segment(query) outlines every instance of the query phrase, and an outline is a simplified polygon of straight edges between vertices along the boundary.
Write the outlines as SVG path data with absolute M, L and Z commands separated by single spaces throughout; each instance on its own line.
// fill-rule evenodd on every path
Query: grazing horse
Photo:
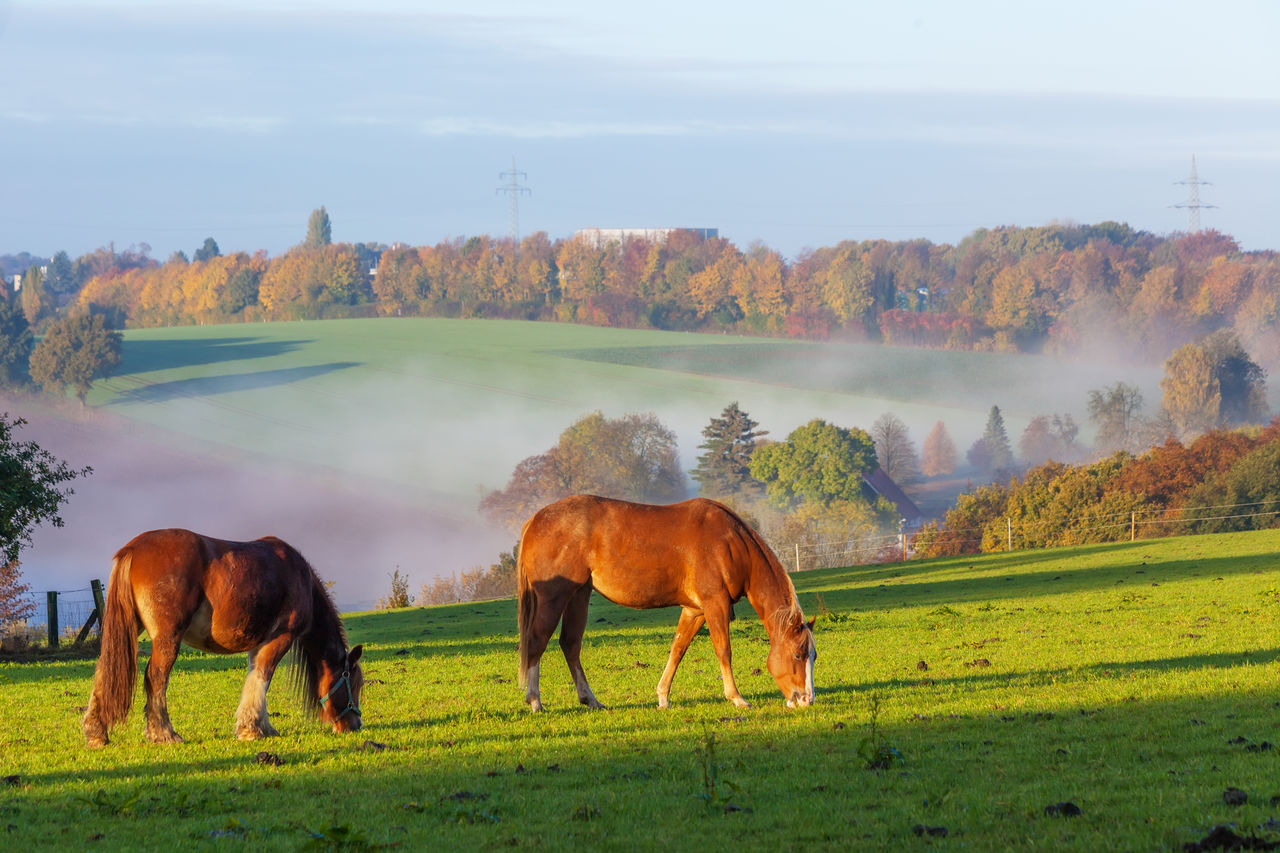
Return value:
M 563 619 L 559 640 L 582 705 L 601 707 L 588 685 L 579 657 L 592 589 L 617 604 L 642 609 L 680 605 L 682 609 L 668 661 L 656 689 L 659 708 L 666 708 L 676 669 L 699 628 L 706 623 L 719 661 L 725 698 L 742 708 L 750 706 L 737 690 L 732 671 L 729 629 L 733 604 L 745 595 L 762 620 L 771 641 L 767 667 L 790 706 L 809 706 L 814 700 L 813 670 L 816 654 L 811 621 L 805 623 L 790 577 L 761 537 L 726 506 L 703 498 L 670 505 L 649 505 L 578 494 L 546 506 L 534 514 L 522 528 L 517 569 L 520 662 L 518 676 L 532 710 L 540 711 L 539 661 L 557 624 Z
M 106 745 L 110 728 L 127 718 L 137 678 L 138 636 L 145 628 L 153 644 L 145 676 L 145 737 L 152 742 L 182 742 L 167 714 L 166 687 L 181 642 L 213 654 L 248 653 L 248 671 L 236 717 L 236 733 L 242 741 L 277 735 L 269 720 L 265 695 L 273 674 L 286 652 L 294 650 L 294 685 L 311 715 L 317 715 L 337 732 L 361 729 L 359 702 L 363 679 L 359 661 L 362 645 L 348 650 L 342 623 L 329 593 L 301 553 L 276 537 L 247 542 L 222 541 L 177 528 L 142 533 L 119 550 L 114 557 L 102 622 L 101 649 L 83 729 L 89 747 Z

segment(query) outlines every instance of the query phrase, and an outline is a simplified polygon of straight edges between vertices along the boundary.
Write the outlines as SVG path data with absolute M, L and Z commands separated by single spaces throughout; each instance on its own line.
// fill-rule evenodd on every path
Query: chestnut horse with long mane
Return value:
M 145 737 L 152 742 L 181 742 L 170 721 L 166 698 L 167 682 L 182 641 L 202 651 L 224 654 L 248 653 L 248 671 L 236 717 L 236 733 L 242 741 L 278 734 L 269 721 L 265 694 L 278 664 L 290 649 L 294 651 L 295 687 L 310 714 L 317 715 L 337 732 L 358 730 L 362 724 L 358 701 L 364 680 L 359 663 L 362 645 L 348 650 L 342 623 L 329 593 L 302 554 L 275 536 L 248 542 L 223 541 L 178 528 L 142 533 L 116 552 L 102 616 L 102 643 L 83 729 L 89 747 L 106 745 L 110 728 L 126 719 L 135 693 L 139 635 L 145 628 L 153 644 L 145 675 Z
M 719 661 L 725 698 L 742 708 L 750 706 L 737 689 L 732 672 L 729 630 L 733 604 L 745 596 L 762 620 L 770 640 L 768 668 L 790 706 L 807 706 L 814 701 L 813 670 L 816 654 L 811 622 L 805 622 L 790 577 L 762 538 L 726 506 L 703 498 L 670 505 L 649 505 L 578 494 L 546 506 L 533 515 L 522 528 L 517 569 L 520 664 L 518 678 L 531 709 L 542 710 L 539 687 L 539 661 L 557 624 L 563 621 L 559 641 L 582 705 L 601 708 L 588 683 L 579 658 L 592 589 L 615 603 L 641 609 L 680 605 L 682 609 L 668 661 L 656 689 L 659 708 L 666 708 L 676 669 L 697 632 L 705 622 Z

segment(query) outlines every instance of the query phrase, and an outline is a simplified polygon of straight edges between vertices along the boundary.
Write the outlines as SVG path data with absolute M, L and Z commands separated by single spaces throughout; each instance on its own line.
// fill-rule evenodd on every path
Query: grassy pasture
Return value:
M 503 486 L 517 462 L 552 445 L 566 426 L 596 409 L 610 416 L 651 411 L 675 430 L 691 468 L 703 426 L 735 399 L 778 439 L 814 417 L 868 429 L 878 415 L 892 410 L 913 426 L 919 442 L 936 420 L 943 419 L 962 450 L 981 434 L 991 405 L 1000 405 L 1015 439 L 1028 417 L 1049 412 L 1073 412 L 1083 424 L 1086 391 L 1123 379 L 1154 390 L 1159 371 L 1106 365 L 1068 367 L 1046 358 L 985 353 L 958 353 L 858 344 L 826 345 L 789 341 L 511 321 L 388 318 L 377 319 L 140 329 L 125 332 L 124 363 L 117 375 L 96 385 L 88 400 L 94 406 L 221 446 L 315 466 L 328 466 L 419 488 L 450 501 L 475 502 L 478 486 Z
M 105 750 L 86 751 L 78 727 L 92 672 L 89 660 L 0 665 L 7 720 L 0 737 L 0 831 L 5 847 L 27 849 L 489 849 L 502 846 L 559 849 L 1177 849 L 1229 821 L 1241 836 L 1280 837 L 1269 821 L 1280 815 L 1279 730 L 1280 531 L 1266 531 L 820 571 L 794 576 L 805 611 L 818 617 L 818 701 L 810 710 L 787 710 L 763 667 L 765 632 L 744 601 L 732 630 L 739 686 L 755 708 L 739 711 L 722 699 L 710 642 L 700 637 L 684 660 L 667 713 L 656 710 L 653 690 L 669 647 L 675 611 L 636 612 L 594 600 L 583 656 L 594 689 L 609 711 L 581 710 L 554 643 L 543 668 L 544 715 L 525 713 L 516 684 L 513 600 L 348 615 L 350 638 L 366 644 L 365 731 L 336 737 L 303 718 L 281 679 L 271 693 L 278 739 L 239 744 L 232 733 L 244 661 L 183 651 L 170 689 L 170 710 L 186 744 L 161 747 L 142 743 L 138 708 Z M 883 769 L 867 769 L 868 742 L 902 758 Z M 1046 807 L 1067 801 L 1079 807 L 1078 817 L 1046 814 Z M 1223 802 L 1228 787 L 1248 795 L 1241 806 Z M 284 763 L 259 763 L 264 750 Z

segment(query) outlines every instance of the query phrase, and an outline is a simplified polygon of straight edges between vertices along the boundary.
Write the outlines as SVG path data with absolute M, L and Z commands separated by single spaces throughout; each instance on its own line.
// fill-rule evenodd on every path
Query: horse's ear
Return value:
M 363 644 L 358 644 L 349 651 L 347 659 L 348 666 L 354 666 L 360 658 L 362 654 L 363 648 Z
M 816 617 L 809 619 L 805 625 L 812 631 L 814 628 L 816 621 Z

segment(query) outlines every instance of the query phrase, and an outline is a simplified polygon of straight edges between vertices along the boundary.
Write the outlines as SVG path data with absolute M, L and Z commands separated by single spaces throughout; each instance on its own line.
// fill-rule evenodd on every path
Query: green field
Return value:
M 1042 357 L 946 352 L 867 345 L 837 345 L 526 322 L 389 318 L 132 330 L 126 333 L 122 371 L 95 386 L 88 402 L 115 413 L 222 446 L 313 466 L 329 466 L 422 489 L 445 500 L 474 505 L 479 489 L 503 486 L 518 460 L 551 447 L 569 423 L 597 409 L 612 418 L 629 412 L 652 412 L 676 431 L 686 463 L 692 468 L 702 427 L 734 399 L 777 439 L 814 417 L 868 429 L 879 415 L 892 410 L 911 425 L 917 442 L 941 418 L 962 450 L 981 434 L 991 405 L 1000 405 L 1015 439 L 1027 419 L 1041 413 L 1073 412 L 1083 425 L 1086 391 L 1124 379 L 1155 393 L 1157 371 L 1112 365 L 1068 366 Z
M 606 712 L 581 710 L 554 643 L 543 668 L 544 715 L 524 712 L 517 685 L 513 600 L 349 615 L 351 641 L 366 643 L 365 730 L 352 736 L 328 735 L 303 717 L 281 681 L 271 692 L 278 739 L 239 744 L 231 732 L 245 661 L 183 652 L 171 684 L 169 707 L 185 745 L 144 745 L 138 709 L 105 750 L 84 749 L 79 726 L 93 667 L 89 660 L 0 665 L 7 723 L 0 731 L 0 827 L 8 849 L 617 849 L 1171 850 L 1201 839 L 1217 824 L 1232 823 L 1238 835 L 1276 840 L 1280 801 L 1278 765 L 1280 530 L 817 571 L 794 576 L 805 611 L 818 617 L 817 703 L 807 710 L 787 710 L 763 667 L 764 629 L 744 605 L 731 629 L 740 688 L 755 707 L 740 711 L 723 700 L 709 640 L 697 639 L 676 678 L 671 711 L 657 711 L 654 694 L 677 613 L 637 612 L 594 601 L 582 659 Z M 866 767 L 873 746 L 889 761 L 884 770 Z M 1223 801 L 1229 787 L 1248 796 L 1242 805 Z

